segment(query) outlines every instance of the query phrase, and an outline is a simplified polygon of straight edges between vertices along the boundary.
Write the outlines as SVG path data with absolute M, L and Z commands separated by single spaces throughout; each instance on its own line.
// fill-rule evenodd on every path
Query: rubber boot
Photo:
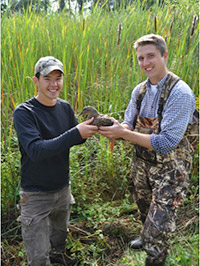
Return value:
M 147 258 L 146 261 L 145 266 L 164 266 L 165 262 L 165 258 L 162 262 L 157 263 L 153 262 L 150 262 Z

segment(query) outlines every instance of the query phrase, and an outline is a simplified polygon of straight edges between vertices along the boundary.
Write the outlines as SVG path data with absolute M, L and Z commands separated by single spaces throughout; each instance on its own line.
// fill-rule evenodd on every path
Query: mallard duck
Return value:
M 94 118 L 94 122 L 93 120 L 92 125 L 95 125 L 99 127 L 102 126 L 112 126 L 114 122 L 112 120 L 108 115 L 104 115 L 99 113 L 94 107 L 90 106 L 85 106 L 87 107 L 84 107 L 82 111 L 78 116 L 84 115 L 88 115 L 87 118 L 88 119 L 92 118 L 93 116 Z

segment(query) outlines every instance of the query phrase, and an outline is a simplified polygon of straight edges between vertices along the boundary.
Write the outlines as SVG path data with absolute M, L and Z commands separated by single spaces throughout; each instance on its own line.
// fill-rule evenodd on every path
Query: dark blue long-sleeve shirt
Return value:
M 69 103 L 59 98 L 58 98 L 55 106 L 46 106 L 42 104 L 34 98 L 33 98 L 19 105 L 14 112 L 14 126 L 17 132 L 21 156 L 21 187 L 27 191 L 56 191 L 64 187 L 69 181 L 69 155 L 70 147 L 84 142 L 76 126 L 78 123 L 73 111 Z

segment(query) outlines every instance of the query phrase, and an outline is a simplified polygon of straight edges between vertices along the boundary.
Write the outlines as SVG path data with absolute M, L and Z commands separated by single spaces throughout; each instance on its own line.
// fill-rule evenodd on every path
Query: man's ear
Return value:
M 38 78 L 35 76 L 33 76 L 32 79 L 37 86 Z
M 163 56 L 164 56 L 166 62 L 168 55 L 168 51 L 166 51 Z

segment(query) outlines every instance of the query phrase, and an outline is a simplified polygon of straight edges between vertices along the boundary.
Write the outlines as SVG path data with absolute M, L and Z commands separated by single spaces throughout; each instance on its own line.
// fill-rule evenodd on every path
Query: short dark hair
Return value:
M 40 75 L 39 71 L 38 73 L 35 74 L 35 75 L 39 80 Z
M 158 50 L 160 51 L 162 56 L 164 55 L 164 54 L 167 50 L 167 46 L 165 41 L 163 37 L 159 35 L 151 34 L 147 34 L 149 35 L 145 35 L 138 39 L 134 44 L 134 49 L 137 50 L 138 48 L 138 47 L 150 44 L 155 45 Z

